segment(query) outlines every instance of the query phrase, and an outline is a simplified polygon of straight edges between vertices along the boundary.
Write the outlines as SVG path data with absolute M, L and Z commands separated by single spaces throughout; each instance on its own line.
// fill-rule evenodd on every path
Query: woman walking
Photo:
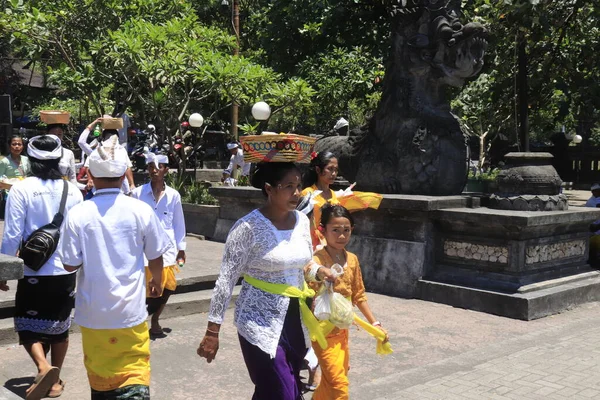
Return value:
M 29 160 L 26 156 L 22 155 L 24 145 L 22 137 L 18 135 L 14 135 L 9 139 L 10 146 L 8 155 L 0 161 L 0 176 L 4 176 L 7 178 L 25 178 L 29 173 L 30 169 Z
M 29 160 L 26 156 L 22 155 L 24 145 L 22 137 L 18 135 L 13 135 L 9 141 L 10 146 L 8 155 L 0 160 L 0 177 L 4 176 L 9 179 L 24 179 L 30 172 Z M 6 202 L 11 185 L 4 182 L 0 182 L 0 210 L 0 218 L 4 219 Z
M 75 275 L 65 271 L 56 251 L 45 264 L 37 271 L 25 265 L 24 278 L 19 280 L 16 293 L 14 321 L 19 340 L 34 362 L 38 372 L 33 384 L 27 391 L 27 400 L 61 396 L 64 389 L 64 382 L 58 377 L 68 348 L 68 338 L 71 321 L 70 317 L 75 289 Z M 81 193 L 74 185 L 67 183 L 66 188 L 59 167 L 59 162 L 62 155 L 61 140 L 53 134 L 31 138 L 29 145 L 28 152 L 32 176 L 12 186 L 8 200 L 4 231 L 0 253 L 16 256 L 22 243 L 38 228 L 51 222 L 60 205 L 63 190 L 67 190 L 65 213 L 73 206 L 83 201 Z M 51 362 L 45 358 L 49 351 L 51 355 Z
M 308 172 L 303 176 L 303 187 L 302 196 L 311 195 L 314 202 L 315 203 L 311 220 L 311 237 L 314 249 L 320 248 L 326 244 L 324 236 L 318 229 L 321 218 L 321 209 L 325 204 L 338 205 L 342 205 L 351 212 L 359 211 L 369 208 L 377 209 L 382 201 L 382 197 L 380 194 L 368 192 L 352 192 L 353 185 L 343 191 L 334 192 L 330 187 L 335 181 L 339 173 L 337 157 L 331 152 L 327 151 L 323 151 L 313 155 Z
M 312 249 L 308 218 L 295 209 L 300 196 L 301 174 L 294 163 L 260 163 L 252 179 L 253 186 L 261 189 L 267 199 L 266 204 L 243 217 L 234 225 L 228 236 L 220 274 L 215 287 L 210 309 L 207 330 L 196 352 L 210 363 L 215 357 L 219 347 L 219 331 L 234 287 L 240 276 L 245 276 L 237 303 L 234 318 L 244 359 L 251 379 L 255 386 L 253 400 L 298 400 L 302 398 L 299 374 L 311 338 L 316 339 L 325 347 L 326 341 L 323 335 L 319 334 L 317 322 L 305 303 L 306 298 L 315 295 L 306 285 L 305 280 L 328 279 L 332 276 L 327 269 L 311 263 Z

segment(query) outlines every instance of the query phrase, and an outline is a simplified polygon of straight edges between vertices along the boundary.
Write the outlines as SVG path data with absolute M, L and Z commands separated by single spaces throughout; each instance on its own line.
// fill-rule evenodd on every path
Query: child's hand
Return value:
M 373 325 L 375 326 L 382 331 L 385 335 L 385 341 L 384 339 L 383 343 L 387 343 L 389 340 L 389 336 L 387 330 L 384 329 L 381 325 L 382 324 L 377 324 L 379 325 Z
M 336 278 L 334 274 L 331 269 L 323 266 L 321 266 L 317 272 L 317 276 L 319 280 L 323 281 L 324 280 L 331 282 L 335 282 Z
M 161 296 L 162 294 L 162 290 L 161 283 L 155 281 L 153 277 L 149 282 L 148 285 L 150 292 L 150 297 L 153 298 L 157 298 Z

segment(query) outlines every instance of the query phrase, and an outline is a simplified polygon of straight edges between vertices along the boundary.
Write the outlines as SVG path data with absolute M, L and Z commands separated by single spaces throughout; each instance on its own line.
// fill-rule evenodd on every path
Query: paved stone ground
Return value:
M 390 399 L 579 399 L 600 398 L 600 303 L 591 303 L 555 316 L 528 322 L 514 320 L 437 304 L 370 294 L 370 303 L 377 316 L 389 330 L 395 354 L 385 357 L 374 355 L 374 341 L 363 332 L 353 329 L 351 335 L 351 398 L 375 400 Z M 196 356 L 195 351 L 206 323 L 206 314 L 164 320 L 163 326 L 171 328 L 172 332 L 165 338 L 152 342 L 152 393 L 154 399 L 186 400 L 197 399 L 215 400 L 228 399 L 234 400 L 249 399 L 252 393 L 252 386 L 244 366 L 230 310 L 227 314 L 219 353 L 215 362 L 209 364 Z M 0 346 L 0 383 L 15 392 L 22 394 L 33 378 L 34 368 L 24 350 L 17 345 Z M 82 358 L 80 334 L 72 334 L 71 345 L 63 371 L 63 378 L 68 382 L 63 400 L 76 400 L 89 398 Z

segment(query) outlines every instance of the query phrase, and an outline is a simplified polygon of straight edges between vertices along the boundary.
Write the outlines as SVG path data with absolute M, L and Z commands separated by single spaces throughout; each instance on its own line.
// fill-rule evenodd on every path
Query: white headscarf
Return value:
M 232 150 L 239 147 L 240 146 L 236 143 L 228 143 L 227 145 L 227 149 L 230 150 Z
M 146 158 L 146 164 L 154 163 L 157 169 L 159 169 L 159 164 L 168 164 L 169 163 L 168 158 L 166 155 L 151 153 L 153 152 L 149 152 L 144 155 Z
M 62 151 L 61 140 L 55 135 L 40 135 L 34 137 L 30 139 L 28 146 L 27 154 L 31 157 L 35 158 L 39 160 L 45 160 L 60 159 L 62 156 Z M 57 147 L 52 151 L 47 151 L 38 149 L 35 145 L 36 140 L 44 136 L 48 137 L 56 141 Z
M 348 126 L 349 125 L 348 121 L 344 118 L 340 118 L 336 123 L 334 127 L 335 130 L 337 130 Z
M 92 152 L 89 158 L 89 168 L 92 175 L 98 178 L 115 178 L 123 176 L 127 170 L 129 161 L 126 149 L 118 144 L 118 136 L 116 135 L 101 144 L 102 145 Z

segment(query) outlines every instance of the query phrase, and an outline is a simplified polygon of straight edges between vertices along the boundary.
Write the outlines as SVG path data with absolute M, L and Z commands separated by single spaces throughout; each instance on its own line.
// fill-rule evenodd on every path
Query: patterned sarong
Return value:
M 86 368 L 91 388 L 97 391 L 109 391 L 132 385 L 150 385 L 150 341 L 147 323 L 143 323 L 133 327 L 118 329 L 92 329 L 81 327 L 84 356 L 84 364 Z

